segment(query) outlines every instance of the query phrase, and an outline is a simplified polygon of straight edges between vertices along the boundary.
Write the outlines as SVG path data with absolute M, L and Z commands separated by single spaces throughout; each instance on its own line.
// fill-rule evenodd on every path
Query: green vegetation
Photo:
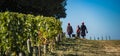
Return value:
M 27 43 L 26 43 L 28 38 L 30 38 L 32 42 L 32 46 L 36 46 L 40 45 L 38 46 L 43 45 L 39 43 L 43 43 L 45 42 L 46 45 L 46 43 L 49 42 L 48 45 L 51 41 L 52 39 L 54 43 L 54 37 L 58 35 L 57 34 L 61 33 L 62 31 L 61 24 L 60 20 L 58 20 L 53 17 L 47 17 L 39 16 L 35 16 L 28 14 L 29 15 L 25 14 L 18 13 L 12 12 L 2 12 L 4 13 L 0 13 L 0 56 L 3 55 L 8 55 L 12 53 L 15 55 L 18 55 L 19 52 L 25 53 L 26 55 L 28 54 L 27 47 Z M 46 39 L 47 41 L 47 42 L 43 41 L 41 40 Z M 40 32 L 40 36 L 38 36 L 38 32 Z

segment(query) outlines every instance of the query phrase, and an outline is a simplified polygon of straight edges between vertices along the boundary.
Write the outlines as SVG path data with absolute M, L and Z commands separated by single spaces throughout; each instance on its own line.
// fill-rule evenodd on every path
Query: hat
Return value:
M 70 23 L 67 24 L 70 25 Z
M 84 24 L 84 22 L 81 23 Z

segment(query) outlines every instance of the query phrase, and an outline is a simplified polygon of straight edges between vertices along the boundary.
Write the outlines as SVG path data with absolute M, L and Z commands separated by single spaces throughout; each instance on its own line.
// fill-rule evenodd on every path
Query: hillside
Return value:
M 51 54 L 51 55 L 58 56 L 120 56 L 120 40 L 89 40 L 77 39 L 73 39 L 67 38 L 67 39 L 61 42 L 57 45 L 56 46 L 56 50 L 54 50 Z

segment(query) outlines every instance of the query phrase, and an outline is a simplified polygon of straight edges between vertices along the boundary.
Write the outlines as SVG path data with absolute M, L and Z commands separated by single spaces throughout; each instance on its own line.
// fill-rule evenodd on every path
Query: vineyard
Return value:
M 13 12 L 3 12 L 1 13 L 0 14 L 0 56 L 120 56 L 120 41 L 118 40 L 89 40 L 77 38 L 78 39 L 70 38 L 66 38 L 65 34 L 63 33 L 62 32 L 61 24 L 62 24 L 59 19 L 55 19 L 54 17 L 48 17 L 38 16 L 34 16 L 30 14 L 25 14 Z
M 3 12 L 1 13 L 0 14 L 0 56 L 2 55 L 5 56 L 3 55 L 11 56 L 9 55 L 15 56 L 20 54 L 18 53 L 22 53 L 21 55 L 25 54 L 24 55 L 26 56 L 27 54 L 27 56 L 31 54 L 28 54 L 32 52 L 30 51 L 33 50 L 33 47 L 38 47 L 39 50 L 40 50 L 40 46 L 44 45 L 45 46 L 44 49 L 44 55 L 46 52 L 46 45 L 52 46 L 56 44 L 52 44 L 55 43 L 55 38 L 58 34 L 62 33 L 61 23 L 59 19 L 55 19 L 54 17 L 48 17 L 38 16 L 34 16 L 29 14 L 25 14 L 12 12 Z M 39 55 L 40 55 L 40 51 L 39 51 Z

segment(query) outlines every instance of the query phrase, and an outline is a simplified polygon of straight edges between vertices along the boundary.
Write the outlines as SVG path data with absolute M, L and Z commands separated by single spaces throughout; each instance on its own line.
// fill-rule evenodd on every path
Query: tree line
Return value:
M 67 17 L 66 16 L 66 11 L 65 13 L 66 9 L 65 7 L 66 5 L 66 1 L 68 0 L 1 0 L 0 3 L 0 11 L 3 12 L 5 11 L 18 12 L 26 14 L 41 15 L 49 17 L 54 17 L 58 19 L 63 18 Z

